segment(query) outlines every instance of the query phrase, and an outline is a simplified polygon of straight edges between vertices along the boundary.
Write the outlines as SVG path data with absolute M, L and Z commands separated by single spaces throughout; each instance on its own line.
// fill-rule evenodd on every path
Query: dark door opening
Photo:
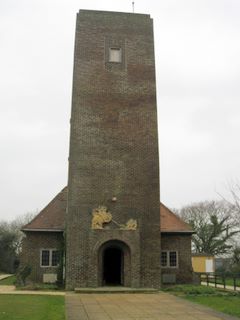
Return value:
M 103 255 L 103 285 L 115 285 L 115 286 L 124 284 L 123 283 L 123 254 L 121 248 L 111 247 L 104 250 Z

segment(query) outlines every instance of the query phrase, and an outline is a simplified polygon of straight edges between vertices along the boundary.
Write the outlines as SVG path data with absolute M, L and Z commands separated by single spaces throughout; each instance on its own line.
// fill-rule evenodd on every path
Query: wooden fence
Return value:
M 207 283 L 207 286 L 213 284 L 216 288 L 220 286 L 225 289 L 230 289 L 230 287 L 232 287 L 234 291 L 240 290 L 240 274 L 227 274 L 207 273 L 201 273 L 200 276 L 201 282 L 203 282 Z

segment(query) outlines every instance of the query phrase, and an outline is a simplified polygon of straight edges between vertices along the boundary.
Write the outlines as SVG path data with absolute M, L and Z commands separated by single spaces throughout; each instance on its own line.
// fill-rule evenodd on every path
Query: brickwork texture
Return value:
M 22 249 L 22 253 L 20 257 L 21 266 L 31 266 L 31 273 L 28 279 L 34 282 L 39 283 L 43 282 L 43 275 L 48 273 L 53 274 L 58 274 L 59 270 L 57 269 L 60 267 L 41 267 L 40 263 L 41 263 L 40 255 L 42 249 L 56 249 L 62 252 L 63 246 L 64 241 L 62 232 L 29 232 L 29 231 L 25 233 L 27 237 L 23 239 Z
M 152 20 L 149 15 L 81 10 L 77 15 L 75 46 L 72 103 L 70 143 L 67 215 L 66 222 L 66 283 L 68 290 L 77 287 L 95 287 L 101 285 L 101 262 L 101 246 L 110 241 L 115 240 L 123 243 L 129 249 L 122 252 L 130 252 L 129 274 L 125 276 L 124 285 L 139 287 L 160 287 L 160 263 L 159 168 L 155 78 L 153 30 Z M 137 220 L 137 230 L 120 230 L 113 222 L 101 230 L 91 230 L 92 210 L 100 205 L 106 206 L 115 220 L 122 225 L 132 218 Z M 120 48 L 122 56 L 121 63 L 109 62 L 109 48 Z M 117 201 L 111 201 L 115 197 Z
M 161 251 L 177 251 L 178 257 L 178 264 L 177 268 L 162 268 L 162 274 L 176 274 L 176 283 L 192 283 L 193 277 L 193 272 L 191 258 L 192 255 L 191 250 L 191 234 L 167 234 L 161 234 Z

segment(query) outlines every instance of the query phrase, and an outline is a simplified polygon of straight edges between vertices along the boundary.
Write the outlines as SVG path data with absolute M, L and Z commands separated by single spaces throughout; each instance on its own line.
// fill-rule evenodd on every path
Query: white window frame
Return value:
M 115 47 L 113 46 L 111 47 L 109 47 L 109 62 L 112 63 L 122 63 L 122 48 L 120 47 L 115 46 Z M 111 50 L 118 50 L 120 55 L 120 59 L 119 61 L 111 60 Z
M 178 257 L 178 251 L 174 250 L 162 250 L 161 253 L 161 255 L 164 251 L 167 255 L 167 264 L 166 266 L 162 266 L 162 264 L 161 264 L 161 268 L 168 268 L 175 269 L 179 267 L 178 260 L 179 260 Z M 175 252 L 176 254 L 176 266 L 170 266 L 170 252 Z M 161 263 L 161 261 L 159 262 Z
M 59 264 L 55 266 L 55 264 L 53 267 L 52 262 L 52 255 L 53 251 L 59 251 L 59 249 L 53 248 L 43 248 L 41 249 L 40 250 L 40 267 L 43 268 L 47 268 L 52 267 L 50 268 L 55 268 L 59 267 Z M 42 265 L 42 251 L 49 251 L 49 265 Z

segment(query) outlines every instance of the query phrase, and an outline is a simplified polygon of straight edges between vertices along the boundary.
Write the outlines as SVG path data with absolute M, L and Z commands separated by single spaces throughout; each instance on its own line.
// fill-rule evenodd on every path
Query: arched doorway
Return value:
M 131 257 L 130 250 L 128 246 L 125 242 L 118 240 L 109 240 L 101 245 L 98 252 L 98 264 L 99 286 L 130 286 L 131 282 Z
M 124 265 L 124 261 L 123 263 L 124 257 L 123 253 L 121 249 L 122 248 L 114 247 L 109 247 L 104 250 L 103 255 L 103 284 L 106 285 L 114 285 L 118 286 L 119 285 L 123 285 L 123 281 L 124 269 L 123 271 Z

